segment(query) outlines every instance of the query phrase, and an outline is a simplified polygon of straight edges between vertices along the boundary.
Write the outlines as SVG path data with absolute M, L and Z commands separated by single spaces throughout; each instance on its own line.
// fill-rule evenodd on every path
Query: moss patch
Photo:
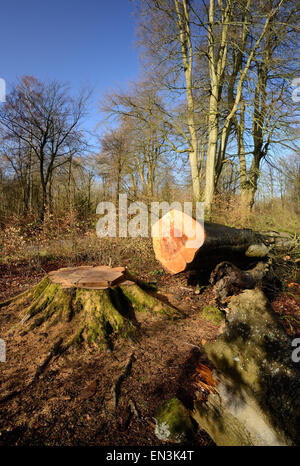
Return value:
M 135 312 L 150 312 L 156 314 L 160 314 L 169 318 L 173 319 L 182 317 L 182 313 L 159 300 L 145 291 L 136 284 L 131 286 L 120 286 L 122 292 L 127 298 L 131 303 Z
M 204 307 L 202 313 L 202 318 L 216 325 L 219 325 L 224 319 L 224 317 L 222 313 L 218 308 L 208 305 Z
M 185 407 L 178 398 L 172 398 L 163 405 L 156 417 L 156 425 L 155 434 L 160 440 L 167 441 L 181 442 L 191 440 L 194 435 L 193 425 L 187 409 Z

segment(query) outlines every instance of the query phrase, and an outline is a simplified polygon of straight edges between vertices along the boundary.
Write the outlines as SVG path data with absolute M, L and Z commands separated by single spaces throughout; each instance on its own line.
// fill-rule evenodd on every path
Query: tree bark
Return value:
M 195 402 L 193 416 L 200 428 L 205 430 L 212 438 L 218 446 L 240 446 L 252 445 L 259 446 L 298 445 L 300 438 L 299 424 L 300 420 L 299 399 L 300 379 L 299 367 L 291 360 L 292 344 L 262 291 L 256 288 L 233 297 L 230 302 L 223 332 L 215 342 L 208 342 L 203 346 L 207 356 L 214 368 L 214 387 L 206 397 L 200 391 Z
M 268 249 L 264 244 L 263 239 L 260 235 L 249 229 L 240 229 L 232 228 L 222 225 L 205 222 L 204 226 L 186 214 L 173 209 L 159 220 L 153 227 L 153 246 L 156 257 L 167 271 L 172 274 L 180 273 L 186 270 L 200 268 L 208 266 L 214 266 L 223 260 L 229 259 L 233 256 L 238 256 L 246 261 L 246 257 L 263 257 L 267 255 Z
M 190 27 L 190 22 L 187 1 L 183 0 L 182 6 L 178 0 L 175 0 L 175 5 L 178 21 L 182 60 L 183 64 L 186 84 L 187 116 L 188 125 L 190 136 L 189 159 L 191 172 L 192 182 L 193 198 L 195 202 L 199 202 L 201 198 L 201 194 L 198 162 L 198 141 L 195 117 L 195 109 L 193 93 L 193 82 L 192 78 L 193 62 L 193 52 Z
M 213 200 L 215 189 L 215 184 L 216 164 L 218 139 L 219 119 L 219 107 L 222 91 L 227 54 L 228 42 L 228 33 L 229 21 L 231 13 L 231 1 L 227 1 L 222 16 L 222 27 L 219 52 L 217 58 L 215 49 L 216 45 L 215 16 L 215 0 L 210 0 L 209 7 L 208 42 L 208 50 L 209 70 L 211 90 L 209 105 L 209 133 L 207 153 L 206 164 L 206 174 L 204 198 L 206 218 L 210 219 Z

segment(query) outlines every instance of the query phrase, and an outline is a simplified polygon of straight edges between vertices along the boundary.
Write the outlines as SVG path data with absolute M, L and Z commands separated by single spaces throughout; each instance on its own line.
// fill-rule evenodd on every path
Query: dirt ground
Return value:
M 53 359 L 38 379 L 34 377 L 37 367 L 45 358 L 51 346 L 51 332 L 47 333 L 38 328 L 30 332 L 14 331 L 14 325 L 20 321 L 20 315 L 12 315 L 3 308 L 0 312 L 0 335 L 7 343 L 7 363 L 0 363 L 0 445 L 47 445 L 51 446 L 100 445 L 164 445 L 154 434 L 155 424 L 154 417 L 160 404 L 176 395 L 191 410 L 195 388 L 193 380 L 196 368 L 201 362 L 207 364 L 202 347 L 203 342 L 217 338 L 219 327 L 201 318 L 201 310 L 214 299 L 211 288 L 206 287 L 196 293 L 184 274 L 173 277 L 163 274 L 158 281 L 160 297 L 182 312 L 182 318 L 174 320 L 148 314 L 139 315 L 140 331 L 137 341 L 118 339 L 112 352 L 102 351 L 84 346 L 72 348 L 60 356 Z M 38 282 L 47 272 L 69 264 L 55 261 L 47 263 L 37 269 L 29 264 L 0 265 L 0 301 L 23 291 Z M 300 322 L 299 289 L 287 300 L 285 294 L 278 294 L 273 300 L 273 308 L 280 316 L 284 315 L 286 306 L 288 315 Z M 114 406 L 114 385 L 131 356 L 133 361 L 130 373 L 123 381 L 118 406 Z M 212 441 L 204 432 L 198 431 L 195 442 L 197 446 L 213 445 Z M 284 318 L 283 322 L 289 330 L 290 320 Z
M 46 370 L 38 379 L 33 378 L 37 367 L 45 359 L 50 346 L 51 336 L 38 329 L 28 333 L 11 330 L 20 319 L 19 315 L 11 315 L 3 310 L 0 314 L 1 336 L 7 343 L 7 363 L 1 363 L 0 428 L 0 445 L 162 445 L 154 434 L 154 415 L 160 405 L 173 396 L 178 396 L 188 407 L 192 409 L 193 389 L 191 378 L 198 363 L 205 358 L 201 348 L 203 339 L 207 340 L 216 338 L 218 327 L 202 319 L 200 309 L 213 299 L 209 288 L 197 296 L 185 277 L 165 278 L 160 287 L 160 296 L 182 312 L 182 318 L 174 321 L 148 314 L 139 315 L 140 333 L 136 342 L 124 339 L 116 341 L 113 353 L 85 347 L 73 348 L 50 363 Z M 12 295 L 34 284 L 49 270 L 58 268 L 58 264 L 48 264 L 47 269 L 34 273 L 24 267 L 2 269 L 1 281 L 6 283 L 0 299 L 7 298 L 7 283 L 11 284 L 10 291 Z M 122 373 L 131 354 L 133 358 L 132 370 L 122 384 L 120 400 L 116 409 L 113 401 L 114 383 Z M 212 443 L 204 432 L 198 432 L 196 444 L 207 445 Z

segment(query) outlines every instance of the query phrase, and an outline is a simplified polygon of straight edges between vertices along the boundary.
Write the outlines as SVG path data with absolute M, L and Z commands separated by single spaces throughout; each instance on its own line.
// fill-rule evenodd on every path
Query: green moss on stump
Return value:
M 60 334 L 64 340 L 65 347 L 85 341 L 89 344 L 95 345 L 99 348 L 107 348 L 112 349 L 111 338 L 115 336 L 135 339 L 138 332 L 138 322 L 136 316 L 139 312 L 149 312 L 169 318 L 179 318 L 181 313 L 147 293 L 136 284 L 130 285 L 117 285 L 106 289 L 64 288 L 59 284 L 53 283 L 49 277 L 45 277 L 42 281 L 28 291 L 9 300 L 4 303 L 0 303 L 0 307 L 4 307 L 13 312 L 21 312 L 21 318 L 19 326 L 26 327 L 28 331 L 43 327 L 43 331 L 60 324 Z
M 202 313 L 202 317 L 203 319 L 212 323 L 216 325 L 219 325 L 224 319 L 224 317 L 221 311 L 216 307 L 210 306 L 212 305 L 208 305 L 204 307 Z
M 173 441 L 177 443 L 192 440 L 194 436 L 194 431 L 191 419 L 188 411 L 178 398 L 172 398 L 163 405 L 156 417 L 156 424 L 155 433 L 158 438 L 163 441 Z
M 120 287 L 123 293 L 128 299 L 132 304 L 133 307 L 136 312 L 151 312 L 156 314 L 160 314 L 173 319 L 182 316 L 180 312 L 164 303 L 148 293 L 141 288 L 135 284 L 136 285 L 129 286 L 121 285 Z

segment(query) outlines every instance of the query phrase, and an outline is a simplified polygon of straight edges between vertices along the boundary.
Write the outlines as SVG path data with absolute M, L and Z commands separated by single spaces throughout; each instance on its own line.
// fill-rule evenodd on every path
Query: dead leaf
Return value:
M 203 388 L 209 392 L 211 393 L 215 393 L 215 389 L 211 386 L 207 384 L 200 380 L 199 379 L 196 383 L 197 386 L 201 388 Z
M 86 399 L 90 398 L 95 395 L 97 388 L 97 382 L 95 379 L 93 382 L 81 391 L 80 396 L 81 399 Z
M 210 386 L 215 386 L 216 384 L 212 374 L 212 372 L 208 367 L 203 364 L 200 363 L 196 369 L 196 371 L 206 383 Z
M 298 283 L 292 282 L 288 284 L 288 287 L 291 288 L 296 288 L 300 289 L 300 284 Z

